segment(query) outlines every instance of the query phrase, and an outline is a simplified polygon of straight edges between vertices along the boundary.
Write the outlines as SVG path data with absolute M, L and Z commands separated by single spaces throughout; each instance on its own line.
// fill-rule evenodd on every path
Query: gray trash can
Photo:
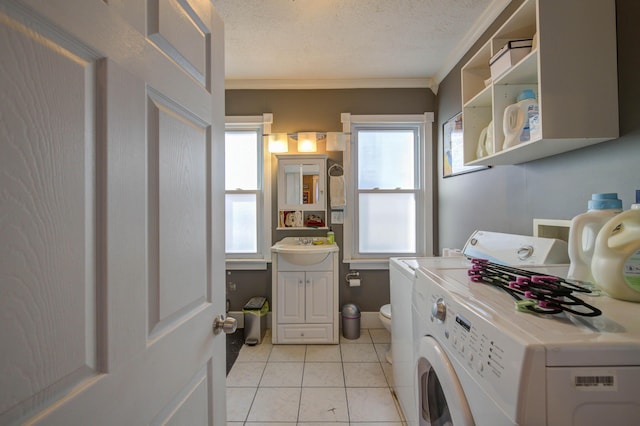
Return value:
M 269 309 L 269 305 L 265 297 L 252 297 L 245 305 L 243 309 L 244 319 L 244 330 L 245 344 L 252 346 L 261 343 L 266 331 L 266 317 Z
M 347 339 L 358 339 L 360 336 L 360 329 L 361 313 L 359 308 L 354 304 L 345 304 L 342 309 L 342 322 L 343 336 Z

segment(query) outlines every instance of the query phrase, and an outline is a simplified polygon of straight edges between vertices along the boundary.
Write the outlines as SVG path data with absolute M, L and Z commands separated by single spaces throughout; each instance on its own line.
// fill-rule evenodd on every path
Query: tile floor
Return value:
M 402 419 L 391 391 L 392 375 L 391 365 L 383 358 L 390 342 L 390 334 L 384 329 L 363 329 L 358 340 L 348 340 L 341 336 L 339 345 L 271 345 L 270 329 L 262 344 L 251 347 L 244 345 L 227 377 L 227 425 L 317 425 L 321 424 L 402 425 Z

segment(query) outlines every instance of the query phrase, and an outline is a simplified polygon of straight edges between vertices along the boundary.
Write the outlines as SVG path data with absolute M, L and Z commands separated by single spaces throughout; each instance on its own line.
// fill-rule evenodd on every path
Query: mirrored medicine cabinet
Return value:
M 323 154 L 313 155 L 277 155 L 278 165 L 277 185 L 278 191 L 278 229 L 306 229 L 310 228 L 327 229 L 326 222 L 326 167 L 327 155 Z

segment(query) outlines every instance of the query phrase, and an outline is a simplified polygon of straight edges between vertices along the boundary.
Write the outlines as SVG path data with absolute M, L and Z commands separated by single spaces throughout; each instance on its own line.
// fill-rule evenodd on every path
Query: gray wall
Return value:
M 442 160 L 438 162 L 439 179 L 438 184 L 439 247 L 461 247 L 474 229 L 531 235 L 533 218 L 569 219 L 585 210 L 591 193 L 606 192 L 617 192 L 623 201 L 623 206 L 626 210 L 634 200 L 635 190 L 640 188 L 640 81 L 638 77 L 640 66 L 640 50 L 637 45 L 640 35 L 637 19 L 640 15 L 640 3 L 636 0 L 617 0 L 617 13 L 620 138 L 571 152 L 519 165 L 497 167 L 464 175 L 442 179 Z M 438 123 L 440 130 L 444 121 L 461 110 L 460 89 L 460 67 L 477 48 L 472 48 L 441 84 L 438 93 Z M 514 1 L 502 15 L 512 12 L 521 1 Z M 476 46 L 480 46 L 496 28 L 496 23 Z M 438 145 L 438 159 L 442 158 L 441 136 Z
M 350 89 L 346 90 L 226 90 L 226 115 L 259 115 L 270 112 L 274 114 L 273 132 L 281 132 L 292 133 L 305 130 L 314 131 L 342 131 L 340 113 L 347 112 L 354 114 L 420 114 L 426 112 L 435 111 L 436 98 L 430 89 Z M 389 303 L 389 278 L 388 271 L 360 271 L 362 286 L 354 289 L 346 284 L 345 275 L 349 270 L 347 265 L 340 262 L 339 280 L 339 298 L 341 307 L 344 303 L 356 303 L 362 311 L 376 311 L 384 304 Z M 266 271 L 227 271 L 227 297 L 230 301 L 230 310 L 239 310 L 250 297 L 259 295 L 271 298 L 271 267 Z M 275 231 L 277 220 L 277 192 L 276 171 L 275 166 L 272 171 L 273 192 L 272 196 L 273 216 L 273 243 L 286 236 L 324 236 L 327 231 Z M 336 235 L 336 241 L 339 247 L 343 247 L 343 225 L 331 225 Z M 335 162 L 342 164 L 342 152 L 327 152 L 329 166 Z M 324 152 L 324 143 L 318 142 L 318 153 Z M 236 291 L 229 291 L 231 281 L 236 285 Z

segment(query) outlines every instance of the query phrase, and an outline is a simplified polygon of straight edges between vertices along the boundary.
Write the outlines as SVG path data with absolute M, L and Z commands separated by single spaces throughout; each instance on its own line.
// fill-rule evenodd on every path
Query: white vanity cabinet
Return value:
M 494 165 L 517 164 L 565 152 L 619 137 L 615 0 L 525 0 L 521 5 L 461 69 L 464 165 Z M 535 139 L 504 149 L 503 122 L 505 107 L 516 102 L 517 95 L 527 88 L 535 93 L 539 109 L 539 133 Z M 534 44 L 529 54 L 514 64 L 506 71 L 492 80 L 489 62 L 509 41 L 533 38 Z M 482 135 L 494 133 L 489 152 L 493 154 L 477 158 L 478 145 Z M 483 132 L 490 125 L 493 132 Z
M 305 265 L 296 264 L 286 260 L 285 254 L 273 253 L 272 264 L 272 286 L 273 290 L 272 299 L 272 343 L 277 344 L 333 344 L 338 343 L 339 334 L 338 311 L 338 251 L 327 251 L 326 257 L 321 262 Z

